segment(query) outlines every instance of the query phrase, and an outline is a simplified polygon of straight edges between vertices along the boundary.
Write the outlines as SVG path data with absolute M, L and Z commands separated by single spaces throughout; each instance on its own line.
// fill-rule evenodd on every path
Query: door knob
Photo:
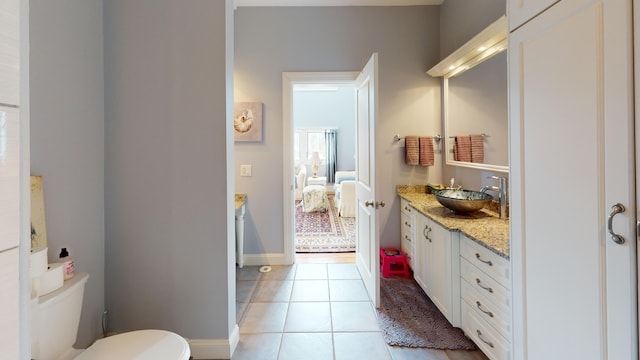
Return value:
M 375 205 L 373 201 L 365 201 L 365 207 L 372 206 L 370 207 L 374 207 L 374 205 Z
M 378 202 L 376 204 L 376 208 L 377 208 L 381 207 L 380 208 L 385 206 L 387 204 L 383 201 Z

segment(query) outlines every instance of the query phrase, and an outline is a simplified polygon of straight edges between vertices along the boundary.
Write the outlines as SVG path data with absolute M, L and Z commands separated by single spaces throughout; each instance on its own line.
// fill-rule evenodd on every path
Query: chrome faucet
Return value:
M 488 179 L 499 180 L 498 186 L 485 186 L 481 188 L 480 192 L 484 193 L 489 190 L 495 191 L 498 196 L 499 202 L 499 219 L 507 219 L 507 211 L 506 188 L 506 178 L 502 177 L 494 176 L 489 176 Z

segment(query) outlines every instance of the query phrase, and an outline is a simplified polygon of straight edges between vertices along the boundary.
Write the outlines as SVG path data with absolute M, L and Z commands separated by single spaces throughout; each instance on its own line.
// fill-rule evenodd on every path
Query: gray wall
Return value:
M 100 321 L 104 305 L 104 169 L 103 83 L 102 0 L 31 0 L 30 5 L 30 32 L 31 52 L 30 56 L 31 138 L 31 174 L 43 176 L 49 257 L 50 262 L 56 260 L 61 247 L 67 247 L 75 260 L 76 271 L 88 272 L 90 276 L 85 292 L 77 346 L 85 347 L 101 333 Z
M 230 138 L 228 109 L 232 101 L 227 83 L 232 80 L 232 1 L 112 0 L 104 3 L 105 59 L 105 110 L 106 306 L 111 314 L 111 329 L 117 331 L 150 328 L 169 329 L 191 339 L 228 339 L 235 322 L 235 291 L 233 255 L 233 171 L 229 164 L 233 154 Z
M 311 71 L 360 71 L 374 51 L 379 53 L 379 115 L 376 126 L 376 140 L 377 194 L 379 200 L 385 200 L 389 205 L 379 211 L 379 221 L 381 228 L 381 245 L 386 246 L 399 246 L 399 201 L 396 194 L 396 184 L 437 182 L 441 181 L 441 161 L 432 167 L 406 166 L 403 160 L 404 142 L 393 143 L 393 134 L 421 134 L 432 135 L 440 132 L 440 82 L 424 73 L 439 60 L 439 6 L 419 6 L 415 7 L 361 7 L 237 8 L 235 22 L 235 94 L 238 101 L 255 100 L 264 102 L 264 141 L 260 143 L 242 143 L 235 146 L 235 166 L 242 164 L 253 164 L 253 177 L 236 177 L 236 191 L 248 193 L 245 239 L 245 252 L 249 254 L 283 253 L 283 179 L 282 72 Z
M 295 128 L 337 128 L 338 136 L 337 170 L 355 170 L 355 132 L 356 100 L 354 87 L 341 87 L 335 91 L 295 91 L 293 95 L 293 119 Z M 320 166 L 318 172 L 319 176 L 326 176 L 325 166 Z M 308 175 L 312 168 L 308 167 Z
M 464 0 L 446 0 L 440 7 L 440 54 L 443 58 L 447 56 L 469 40 L 482 30 L 501 16 L 506 14 L 506 1 L 502 0 L 476 0 L 472 1 Z
M 489 135 L 484 142 L 484 162 L 488 164 L 508 166 L 508 129 L 507 52 L 505 51 L 461 74 L 448 80 L 449 90 L 448 136 L 485 133 Z M 449 150 L 452 150 L 454 141 L 450 141 Z
M 440 51 L 441 59 L 447 56 L 500 17 L 506 13 L 506 2 L 502 0 L 480 0 L 476 1 L 460 0 L 447 0 L 441 5 L 440 14 Z M 443 165 L 443 179 L 446 185 L 452 177 L 456 178 L 456 183 L 470 189 L 479 189 L 485 185 L 496 185 L 493 180 L 488 180 L 486 176 L 495 175 L 505 177 L 507 174 L 453 166 Z M 505 89 L 501 88 L 504 84 L 500 85 L 500 81 L 490 85 L 484 84 L 476 84 L 483 88 L 486 93 L 505 93 Z M 504 103 L 506 111 L 506 97 Z

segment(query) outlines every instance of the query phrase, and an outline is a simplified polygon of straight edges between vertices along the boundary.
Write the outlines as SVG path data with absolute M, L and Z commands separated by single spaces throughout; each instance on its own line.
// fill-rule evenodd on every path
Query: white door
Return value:
M 356 126 L 357 132 L 356 189 L 356 213 L 357 228 L 356 253 L 356 263 L 373 305 L 377 308 L 380 300 L 379 285 L 379 236 L 376 209 L 385 203 L 376 200 L 375 185 L 375 124 L 377 104 L 377 53 L 374 53 L 356 80 L 357 100 L 357 122 Z
M 635 199 L 631 0 L 562 0 L 515 31 L 509 37 L 511 222 L 511 259 L 513 268 L 514 344 L 515 359 L 638 359 L 637 340 Z M 627 210 L 608 221 L 613 205 L 621 203 Z M 620 245 L 612 240 L 611 230 L 625 239 Z
M 634 55 L 635 95 L 635 109 L 640 109 L 640 6 L 633 6 L 633 18 L 634 40 Z M 636 174 L 636 220 L 640 219 L 640 197 L 637 195 L 640 188 L 640 147 L 636 146 L 635 158 Z M 636 125 L 635 130 L 635 138 L 636 144 L 640 144 L 640 126 Z M 638 274 L 638 269 L 636 269 L 636 288 L 637 292 L 640 291 L 640 277 Z M 636 251 L 636 265 L 640 264 L 640 251 Z M 635 123 L 639 124 L 640 115 L 636 115 Z M 637 324 L 640 324 L 640 311 L 635 315 L 639 318 Z M 638 342 L 640 345 L 640 332 L 639 330 L 638 338 Z M 640 234 L 636 234 L 636 236 L 640 236 Z

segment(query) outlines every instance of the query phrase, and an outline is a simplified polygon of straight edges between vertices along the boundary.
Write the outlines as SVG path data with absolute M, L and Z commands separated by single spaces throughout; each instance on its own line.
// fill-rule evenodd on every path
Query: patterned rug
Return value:
M 324 212 L 312 212 L 304 213 L 300 199 L 296 200 L 295 213 L 296 237 L 296 252 L 316 253 L 327 252 L 351 252 L 355 251 L 355 218 L 345 218 L 338 216 L 338 211 L 336 207 L 333 195 L 328 195 L 329 204 L 330 204 L 328 211 Z
M 380 277 L 380 307 L 378 311 L 378 320 L 386 342 L 391 346 L 414 347 L 422 347 L 435 349 L 464 350 L 473 350 L 477 349 L 476 345 L 467 337 L 461 329 L 453 327 L 414 280 L 400 277 L 386 278 Z

